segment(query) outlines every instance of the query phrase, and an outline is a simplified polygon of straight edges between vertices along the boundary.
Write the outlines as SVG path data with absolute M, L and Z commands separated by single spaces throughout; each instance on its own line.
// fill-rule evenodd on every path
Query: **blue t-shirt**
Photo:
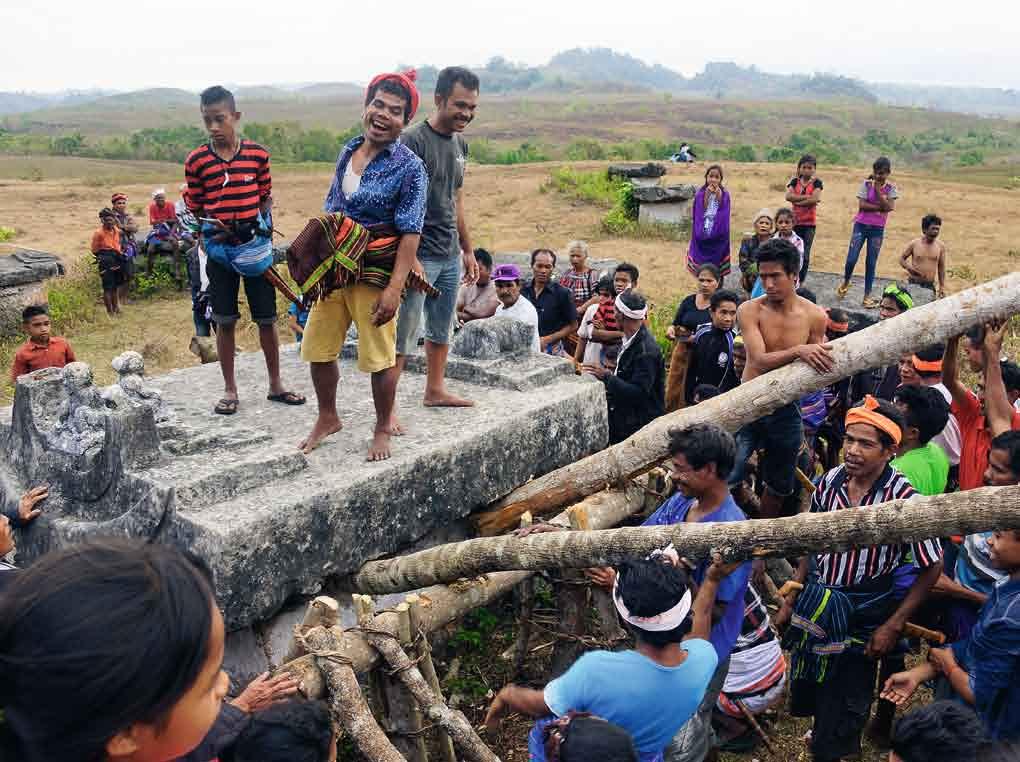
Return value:
M 558 717 L 572 710 L 588 712 L 620 726 L 631 734 L 637 750 L 643 754 L 654 754 L 662 751 L 677 732 L 696 712 L 717 666 L 718 659 L 710 642 L 698 639 L 692 639 L 680 644 L 689 654 L 683 663 L 675 667 L 665 667 L 632 650 L 619 652 L 593 651 L 582 655 L 566 673 L 546 685 L 544 695 L 546 704 Z
M 720 582 L 716 600 L 727 604 L 724 614 L 712 627 L 710 638 L 720 662 L 728 658 L 740 633 L 744 612 L 744 599 L 751 572 L 752 562 L 746 562 Z M 664 503 L 644 522 L 644 526 L 659 525 L 669 525 L 683 523 L 695 500 L 678 493 Z M 699 522 L 722 522 L 746 520 L 746 516 L 729 495 L 718 508 Z M 695 581 L 700 585 L 703 581 L 710 562 L 706 561 L 698 565 L 693 574 Z

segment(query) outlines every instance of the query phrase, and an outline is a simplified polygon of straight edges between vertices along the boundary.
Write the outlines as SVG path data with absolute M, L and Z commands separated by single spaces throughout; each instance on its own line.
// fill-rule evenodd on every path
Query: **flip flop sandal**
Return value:
M 224 398 L 218 401 L 214 409 L 214 413 L 224 415 L 232 415 L 237 412 L 240 400 L 227 398 Z
M 267 395 L 267 400 L 293 406 L 302 405 L 306 403 L 306 398 L 303 396 L 290 391 L 286 391 L 278 394 L 271 394 Z
M 871 297 L 865 297 L 862 302 L 862 307 L 869 309 L 874 309 L 880 307 L 880 301 Z
M 851 285 L 847 283 L 842 283 L 837 289 L 837 294 L 840 299 L 844 298 L 847 294 Z

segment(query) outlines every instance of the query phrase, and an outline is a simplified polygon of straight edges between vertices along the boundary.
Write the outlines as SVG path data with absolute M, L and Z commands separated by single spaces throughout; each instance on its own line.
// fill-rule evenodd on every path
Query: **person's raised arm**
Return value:
M 964 407 L 971 404 L 971 395 L 959 378 L 958 365 L 960 336 L 958 335 L 950 338 L 947 342 L 943 357 L 942 382 L 950 392 L 954 403 L 959 407 Z
M 698 639 L 709 640 L 713 622 L 713 610 L 720 583 L 744 562 L 739 562 L 723 564 L 720 554 L 715 554 L 696 595 L 691 609 L 693 618 L 691 631 L 685 636 L 684 640 Z
M 1009 401 L 1003 379 L 1000 358 L 1003 339 L 1008 326 L 1008 321 L 995 321 L 986 326 L 985 337 L 983 345 L 985 367 L 984 372 L 985 400 L 985 411 L 988 425 L 992 438 L 1011 429 L 1014 410 Z

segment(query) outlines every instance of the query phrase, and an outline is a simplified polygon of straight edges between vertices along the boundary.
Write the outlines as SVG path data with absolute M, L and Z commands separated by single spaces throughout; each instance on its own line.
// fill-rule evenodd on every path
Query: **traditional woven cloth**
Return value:
M 326 297 L 334 290 L 356 283 L 363 283 L 382 289 L 388 286 L 396 259 L 400 237 L 391 229 L 370 230 L 338 211 L 311 219 L 289 248 L 287 256 L 289 271 L 306 306 Z M 438 295 L 438 291 L 416 274 L 409 273 L 407 285 L 433 296 Z

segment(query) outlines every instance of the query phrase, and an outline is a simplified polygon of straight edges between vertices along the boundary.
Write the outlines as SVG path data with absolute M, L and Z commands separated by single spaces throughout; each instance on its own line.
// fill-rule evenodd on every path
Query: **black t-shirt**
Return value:
M 534 285 L 533 281 L 522 289 L 522 295 L 532 303 L 538 314 L 540 336 L 547 336 L 560 330 L 566 325 L 579 320 L 571 291 L 557 283 L 549 281 L 539 296 L 535 295 Z
M 684 327 L 693 333 L 699 325 L 710 322 L 711 318 L 708 309 L 698 309 L 696 305 L 696 294 L 691 294 L 683 299 L 678 308 L 673 321 L 673 325 Z
M 425 121 L 403 132 L 401 142 L 422 159 L 429 177 L 427 206 L 418 253 L 419 258 L 444 258 L 459 254 L 459 237 L 457 227 L 456 197 L 463 184 L 468 145 L 460 134 L 443 135 L 435 130 Z

